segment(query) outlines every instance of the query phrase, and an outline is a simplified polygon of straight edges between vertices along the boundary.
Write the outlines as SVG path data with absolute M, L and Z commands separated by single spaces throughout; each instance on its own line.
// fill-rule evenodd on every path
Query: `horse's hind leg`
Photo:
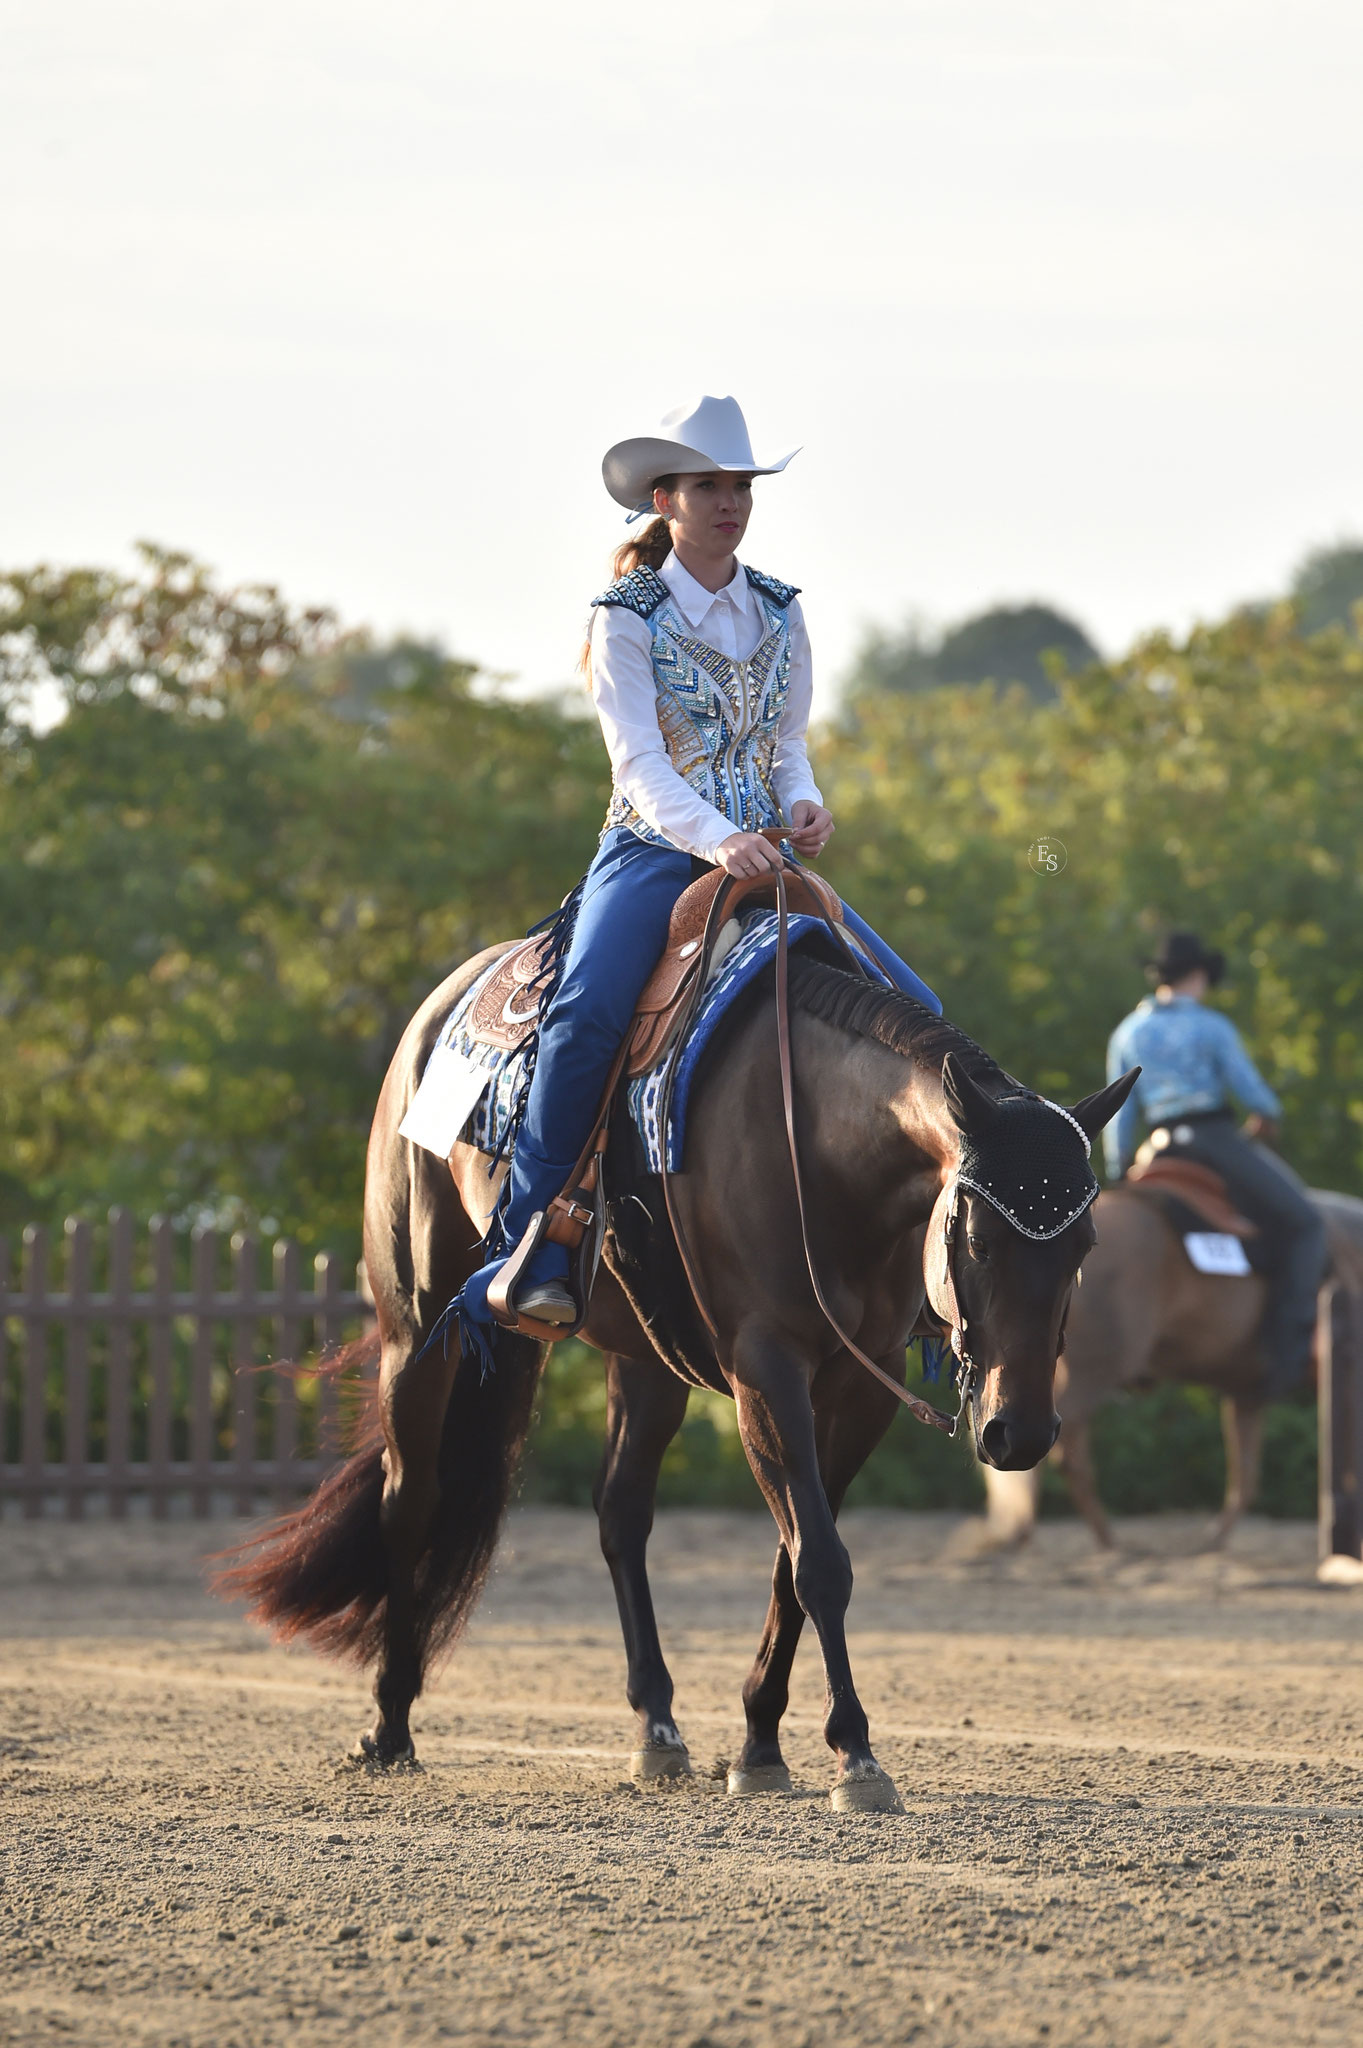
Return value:
M 375 1695 L 378 1711 L 372 1730 L 360 1738 L 358 1753 L 383 1765 L 414 1760 L 409 1719 L 411 1706 L 422 1685 L 423 1661 L 417 1626 L 416 1575 L 429 1541 L 439 1499 L 439 1455 L 443 1424 L 459 1355 L 457 1333 L 448 1362 L 439 1344 L 418 1358 L 422 1337 L 413 1330 L 384 1345 L 380 1385 L 386 1442 L 380 1524 L 387 1571 L 387 1594 Z
M 639 1718 L 640 1742 L 631 1759 L 632 1776 L 644 1780 L 689 1774 L 688 1752 L 672 1715 L 673 1685 L 661 1648 L 646 1567 L 646 1546 L 652 1526 L 658 1473 L 666 1450 L 684 1419 L 690 1389 L 659 1362 L 607 1354 L 608 1415 L 606 1444 L 592 1499 L 599 1521 L 601 1547 L 612 1576 L 627 1655 L 627 1699 Z
M 806 1615 L 797 1597 L 789 1552 L 784 1541 L 779 1544 L 773 1571 L 771 1597 L 760 1643 L 742 1695 L 747 1728 L 744 1746 L 728 1774 L 728 1793 L 737 1797 L 790 1791 L 790 1775 L 780 1748 L 780 1725 L 788 1704 L 790 1675 Z
M 1026 1471 L 1004 1471 L 988 1466 L 980 1466 L 986 1497 L 986 1517 L 980 1548 L 987 1553 L 1020 1548 L 1032 1538 L 1037 1520 L 1041 1482 L 1041 1467 Z
M 1057 1459 L 1074 1503 L 1101 1548 L 1111 1550 L 1115 1548 L 1113 1533 L 1099 1495 L 1088 1417 L 1067 1417 L 1052 1457 Z
M 375 1691 L 378 1713 L 372 1729 L 360 1738 L 357 1753 L 384 1765 L 413 1759 L 409 1711 L 421 1687 L 425 1655 L 418 1609 L 417 1573 L 430 1541 L 440 1501 L 440 1458 L 445 1419 L 460 1355 L 458 1332 L 425 1348 L 427 1335 L 466 1278 L 476 1237 L 447 1169 L 430 1154 L 416 1152 L 409 1167 L 405 1142 L 379 1146 L 377 1122 L 367 1174 L 365 1252 L 383 1342 L 379 1395 L 385 1442 L 380 1527 L 385 1563 L 386 1591 Z
M 1263 1429 L 1263 1405 L 1231 1397 L 1220 1403 L 1226 1453 L 1227 1483 L 1223 1507 L 1212 1531 L 1211 1548 L 1224 1548 L 1239 1520 L 1252 1505 L 1259 1483 Z

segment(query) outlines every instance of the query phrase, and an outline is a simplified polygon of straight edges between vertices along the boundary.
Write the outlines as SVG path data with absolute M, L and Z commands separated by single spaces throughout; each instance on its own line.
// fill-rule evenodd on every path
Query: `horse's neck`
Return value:
M 912 1060 L 899 1059 L 898 1087 L 893 1097 L 894 1111 L 905 1143 L 913 1156 L 931 1162 L 943 1179 L 954 1171 L 959 1161 L 960 1134 L 947 1106 L 940 1072 L 921 1066 Z
M 819 1160 L 839 1180 L 838 1194 L 858 1215 L 904 1228 L 926 1221 L 943 1180 L 956 1164 L 960 1141 L 944 1101 L 940 1076 L 871 1039 L 849 1040 L 838 1032 L 837 1057 L 820 1075 L 797 1051 L 802 1093 L 814 1112 Z M 815 1032 L 834 1036 L 830 1027 L 818 1025 Z

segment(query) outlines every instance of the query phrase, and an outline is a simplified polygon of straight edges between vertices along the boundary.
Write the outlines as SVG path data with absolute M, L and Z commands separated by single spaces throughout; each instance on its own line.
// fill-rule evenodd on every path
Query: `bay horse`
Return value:
M 1261 1275 L 1208 1275 L 1193 1268 L 1177 1229 L 1161 1205 L 1136 1186 L 1122 1183 L 1102 1192 L 1093 1208 L 1099 1238 L 1072 1308 L 1057 1376 L 1057 1401 L 1065 1427 L 1053 1454 L 1077 1509 L 1102 1548 L 1114 1548 L 1113 1532 L 1100 1497 L 1091 1446 L 1091 1421 L 1099 1409 L 1118 1395 L 1167 1381 L 1209 1387 L 1220 1394 L 1227 1488 L 1209 1543 L 1223 1548 L 1258 1490 L 1263 1430 L 1262 1364 L 1256 1343 L 1268 1285 Z M 1363 1292 L 1363 1201 L 1343 1193 L 1311 1190 L 1326 1225 L 1330 1276 Z M 986 1469 L 989 1527 L 995 1546 L 1019 1543 L 1030 1535 L 1039 1509 L 1039 1473 L 1005 1475 Z
M 688 1772 L 644 1562 L 661 1459 L 684 1418 L 690 1385 L 713 1387 L 734 1398 L 742 1444 L 780 1534 L 767 1619 L 743 1696 L 747 1736 L 729 1779 L 734 1794 L 790 1788 L 779 1740 L 793 1658 L 806 1616 L 815 1627 L 826 1675 L 825 1735 L 837 1761 L 832 1800 L 840 1809 L 895 1810 L 898 1795 L 874 1756 L 844 1637 L 853 1571 L 835 1522 L 846 1489 L 892 1421 L 897 1398 L 846 1351 L 817 1302 L 802 1241 L 784 1119 L 770 969 L 734 1005 L 700 1065 L 691 1091 L 684 1165 L 671 1188 L 716 1336 L 707 1333 L 659 1199 L 657 1178 L 639 1173 L 626 1112 L 617 1112 L 605 1164 L 608 1234 L 583 1336 L 606 1356 L 608 1435 L 593 1497 L 626 1643 L 628 1700 L 639 1720 L 636 1777 Z M 257 1535 L 218 1583 L 282 1636 L 302 1635 L 322 1650 L 377 1664 L 377 1715 L 358 1752 L 379 1767 L 414 1759 L 408 1715 L 433 1658 L 455 1641 L 487 1576 L 532 1410 L 542 1351 L 532 1339 L 499 1329 L 489 1373 L 438 1336 L 444 1311 L 474 1268 L 499 1185 L 486 1157 L 460 1142 L 447 1162 L 397 1135 L 433 1047 L 455 1002 L 506 948 L 497 945 L 463 965 L 433 993 L 408 1025 L 382 1087 L 368 1147 L 363 1240 L 381 1347 L 377 1430 L 300 1510 Z M 1058 1111 L 1015 1081 L 961 1031 L 909 997 L 871 984 L 802 950 L 789 959 L 789 1028 L 810 1248 L 824 1298 L 846 1333 L 897 1383 L 925 1298 L 924 1241 L 966 1144 L 1039 1117 L 1053 1145 Z M 974 1365 L 969 1407 L 979 1456 L 1004 1469 L 1035 1466 L 1055 1440 L 1054 1372 L 1072 1287 L 1095 1233 L 1087 1209 L 1047 1241 L 1031 1241 L 970 1189 L 959 1190 L 959 1226 L 945 1252 Z M 1084 1147 L 1126 1098 L 1134 1073 L 1061 1112 L 1084 1175 Z

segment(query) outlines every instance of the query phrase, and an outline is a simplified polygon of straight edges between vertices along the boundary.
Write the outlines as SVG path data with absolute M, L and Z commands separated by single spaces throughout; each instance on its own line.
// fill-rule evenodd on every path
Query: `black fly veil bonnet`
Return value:
M 1090 1141 L 1068 1110 L 1028 1090 L 989 1102 L 987 1114 L 971 1115 L 972 1129 L 962 1130 L 957 1181 L 987 1202 L 1027 1238 L 1040 1242 L 1057 1236 L 1089 1206 L 1100 1190 L 1089 1164 Z

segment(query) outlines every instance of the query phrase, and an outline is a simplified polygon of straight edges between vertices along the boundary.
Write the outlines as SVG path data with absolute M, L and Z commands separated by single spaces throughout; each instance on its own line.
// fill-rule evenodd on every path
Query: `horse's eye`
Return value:
M 973 1233 L 968 1236 L 968 1247 L 971 1257 L 980 1263 L 987 1263 L 989 1259 L 989 1250 L 987 1244 Z

